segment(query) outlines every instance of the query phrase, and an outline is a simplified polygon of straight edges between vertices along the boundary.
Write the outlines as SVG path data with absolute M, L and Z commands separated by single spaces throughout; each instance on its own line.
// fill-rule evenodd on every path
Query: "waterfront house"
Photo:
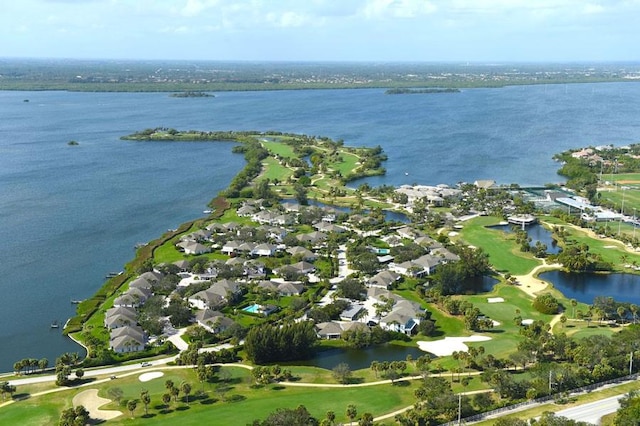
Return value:
M 137 312 L 134 308 L 128 307 L 115 307 L 110 309 L 105 312 L 105 316 L 104 325 L 107 329 L 113 329 L 126 326 L 137 325 Z
M 145 344 L 146 346 L 147 337 L 141 327 L 137 326 L 125 326 L 111 331 L 110 336 L 110 349 L 117 353 L 121 353 L 136 352 L 144 350 Z
M 358 317 L 365 309 L 364 304 L 354 303 L 348 306 L 344 311 L 340 313 L 340 319 L 343 321 L 355 321 Z
M 324 323 L 319 323 L 315 325 L 317 336 L 322 339 L 332 340 L 340 338 L 343 331 L 341 324 L 334 322 L 322 322 Z

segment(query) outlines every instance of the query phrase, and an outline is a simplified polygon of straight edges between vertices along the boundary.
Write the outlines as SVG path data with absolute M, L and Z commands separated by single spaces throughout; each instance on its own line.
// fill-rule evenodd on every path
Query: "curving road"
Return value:
M 616 412 L 620 406 L 619 399 L 625 395 L 623 394 L 581 405 L 556 412 L 556 415 L 566 417 L 573 420 L 586 422 L 594 424 L 599 424 L 600 418 L 605 415 Z

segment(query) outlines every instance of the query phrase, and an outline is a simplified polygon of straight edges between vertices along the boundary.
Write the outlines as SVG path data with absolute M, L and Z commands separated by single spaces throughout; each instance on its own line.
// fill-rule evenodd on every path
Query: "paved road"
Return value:
M 616 396 L 581 405 L 556 412 L 556 415 L 566 417 L 578 421 L 582 421 L 594 424 L 599 424 L 600 418 L 605 415 L 615 412 L 620 406 L 618 400 L 625 395 Z

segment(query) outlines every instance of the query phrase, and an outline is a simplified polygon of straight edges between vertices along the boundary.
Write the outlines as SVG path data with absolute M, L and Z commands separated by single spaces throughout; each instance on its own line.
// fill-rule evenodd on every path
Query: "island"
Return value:
M 155 127 L 122 137 L 124 143 L 194 143 L 237 142 L 232 151 L 245 156 L 246 164 L 227 187 L 209 203 L 207 217 L 188 222 L 137 248 L 135 258 L 120 272 L 112 275 L 92 298 L 79 302 L 76 316 L 68 321 L 63 331 L 88 349 L 87 359 L 64 353 L 55 362 L 55 375 L 47 375 L 48 361 L 25 359 L 15 362 L 15 375 L 0 383 L 3 394 L 19 395 L 0 409 L 0 416 L 43 419 L 51 425 L 63 418 L 90 418 L 110 424 L 146 423 L 152 419 L 196 425 L 213 413 L 220 424 L 301 424 L 387 421 L 402 424 L 438 424 L 462 418 L 478 420 L 506 406 L 520 407 L 527 401 L 572 403 L 566 393 L 581 386 L 597 387 L 601 383 L 637 372 L 635 343 L 640 341 L 637 306 L 601 296 L 591 303 L 568 298 L 538 277 L 542 271 L 561 270 L 573 273 L 614 271 L 634 273 L 640 254 L 619 240 L 594 234 L 593 225 L 579 210 L 567 211 L 565 204 L 547 201 L 580 196 L 562 187 L 528 188 L 480 180 L 472 183 L 372 187 L 355 179 L 385 173 L 382 147 L 351 147 L 325 137 L 275 132 L 189 131 Z M 542 226 L 562 250 L 552 254 L 541 241 L 533 242 L 527 232 L 528 226 Z M 343 357 L 349 350 L 373 356 L 362 365 Z M 338 355 L 332 365 L 307 365 L 325 353 Z M 620 220 L 618 234 L 633 234 L 636 228 Z M 42 384 L 34 385 L 20 376 L 42 374 Z M 38 392 L 61 392 L 69 398 L 50 398 Z M 635 388 L 634 382 L 618 387 L 620 394 Z M 631 178 L 613 173 L 612 181 Z M 627 202 L 635 206 L 629 186 Z M 523 418 L 538 416 L 521 410 Z
M 421 88 L 423 89 L 415 88 L 394 88 L 385 90 L 385 94 L 395 95 L 400 94 L 423 94 L 446 93 L 460 93 L 460 89 L 456 88 Z
M 212 97 L 216 97 L 213 95 L 205 92 L 199 91 L 186 91 L 184 92 L 172 93 L 169 95 L 170 97 L 181 98 L 195 98 Z

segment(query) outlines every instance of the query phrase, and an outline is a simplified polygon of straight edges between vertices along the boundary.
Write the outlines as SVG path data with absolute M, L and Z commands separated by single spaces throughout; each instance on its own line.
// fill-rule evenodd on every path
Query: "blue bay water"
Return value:
M 201 216 L 207 202 L 223 189 L 244 164 L 243 157 L 231 153 L 231 143 L 141 143 L 120 141 L 119 136 L 156 126 L 203 130 L 274 130 L 343 139 L 348 146 L 382 146 L 389 157 L 386 176 L 366 179 L 373 185 L 414 183 L 433 184 L 493 178 L 500 183 L 541 184 L 560 181 L 551 155 L 566 149 L 588 145 L 626 144 L 640 141 L 640 84 L 605 84 L 509 87 L 500 89 L 469 89 L 460 93 L 420 95 L 385 95 L 383 90 L 305 90 L 297 91 L 218 93 L 215 98 L 170 98 L 167 94 L 35 92 L 0 92 L 0 291 L 0 371 L 10 370 L 14 361 L 26 357 L 55 359 L 61 352 L 81 350 L 49 325 L 54 319 L 63 322 L 75 312 L 69 300 L 87 298 L 99 288 L 107 271 L 118 271 L 133 257 L 133 245 L 153 238 L 182 222 Z M 67 146 L 69 140 L 77 140 L 80 146 Z

